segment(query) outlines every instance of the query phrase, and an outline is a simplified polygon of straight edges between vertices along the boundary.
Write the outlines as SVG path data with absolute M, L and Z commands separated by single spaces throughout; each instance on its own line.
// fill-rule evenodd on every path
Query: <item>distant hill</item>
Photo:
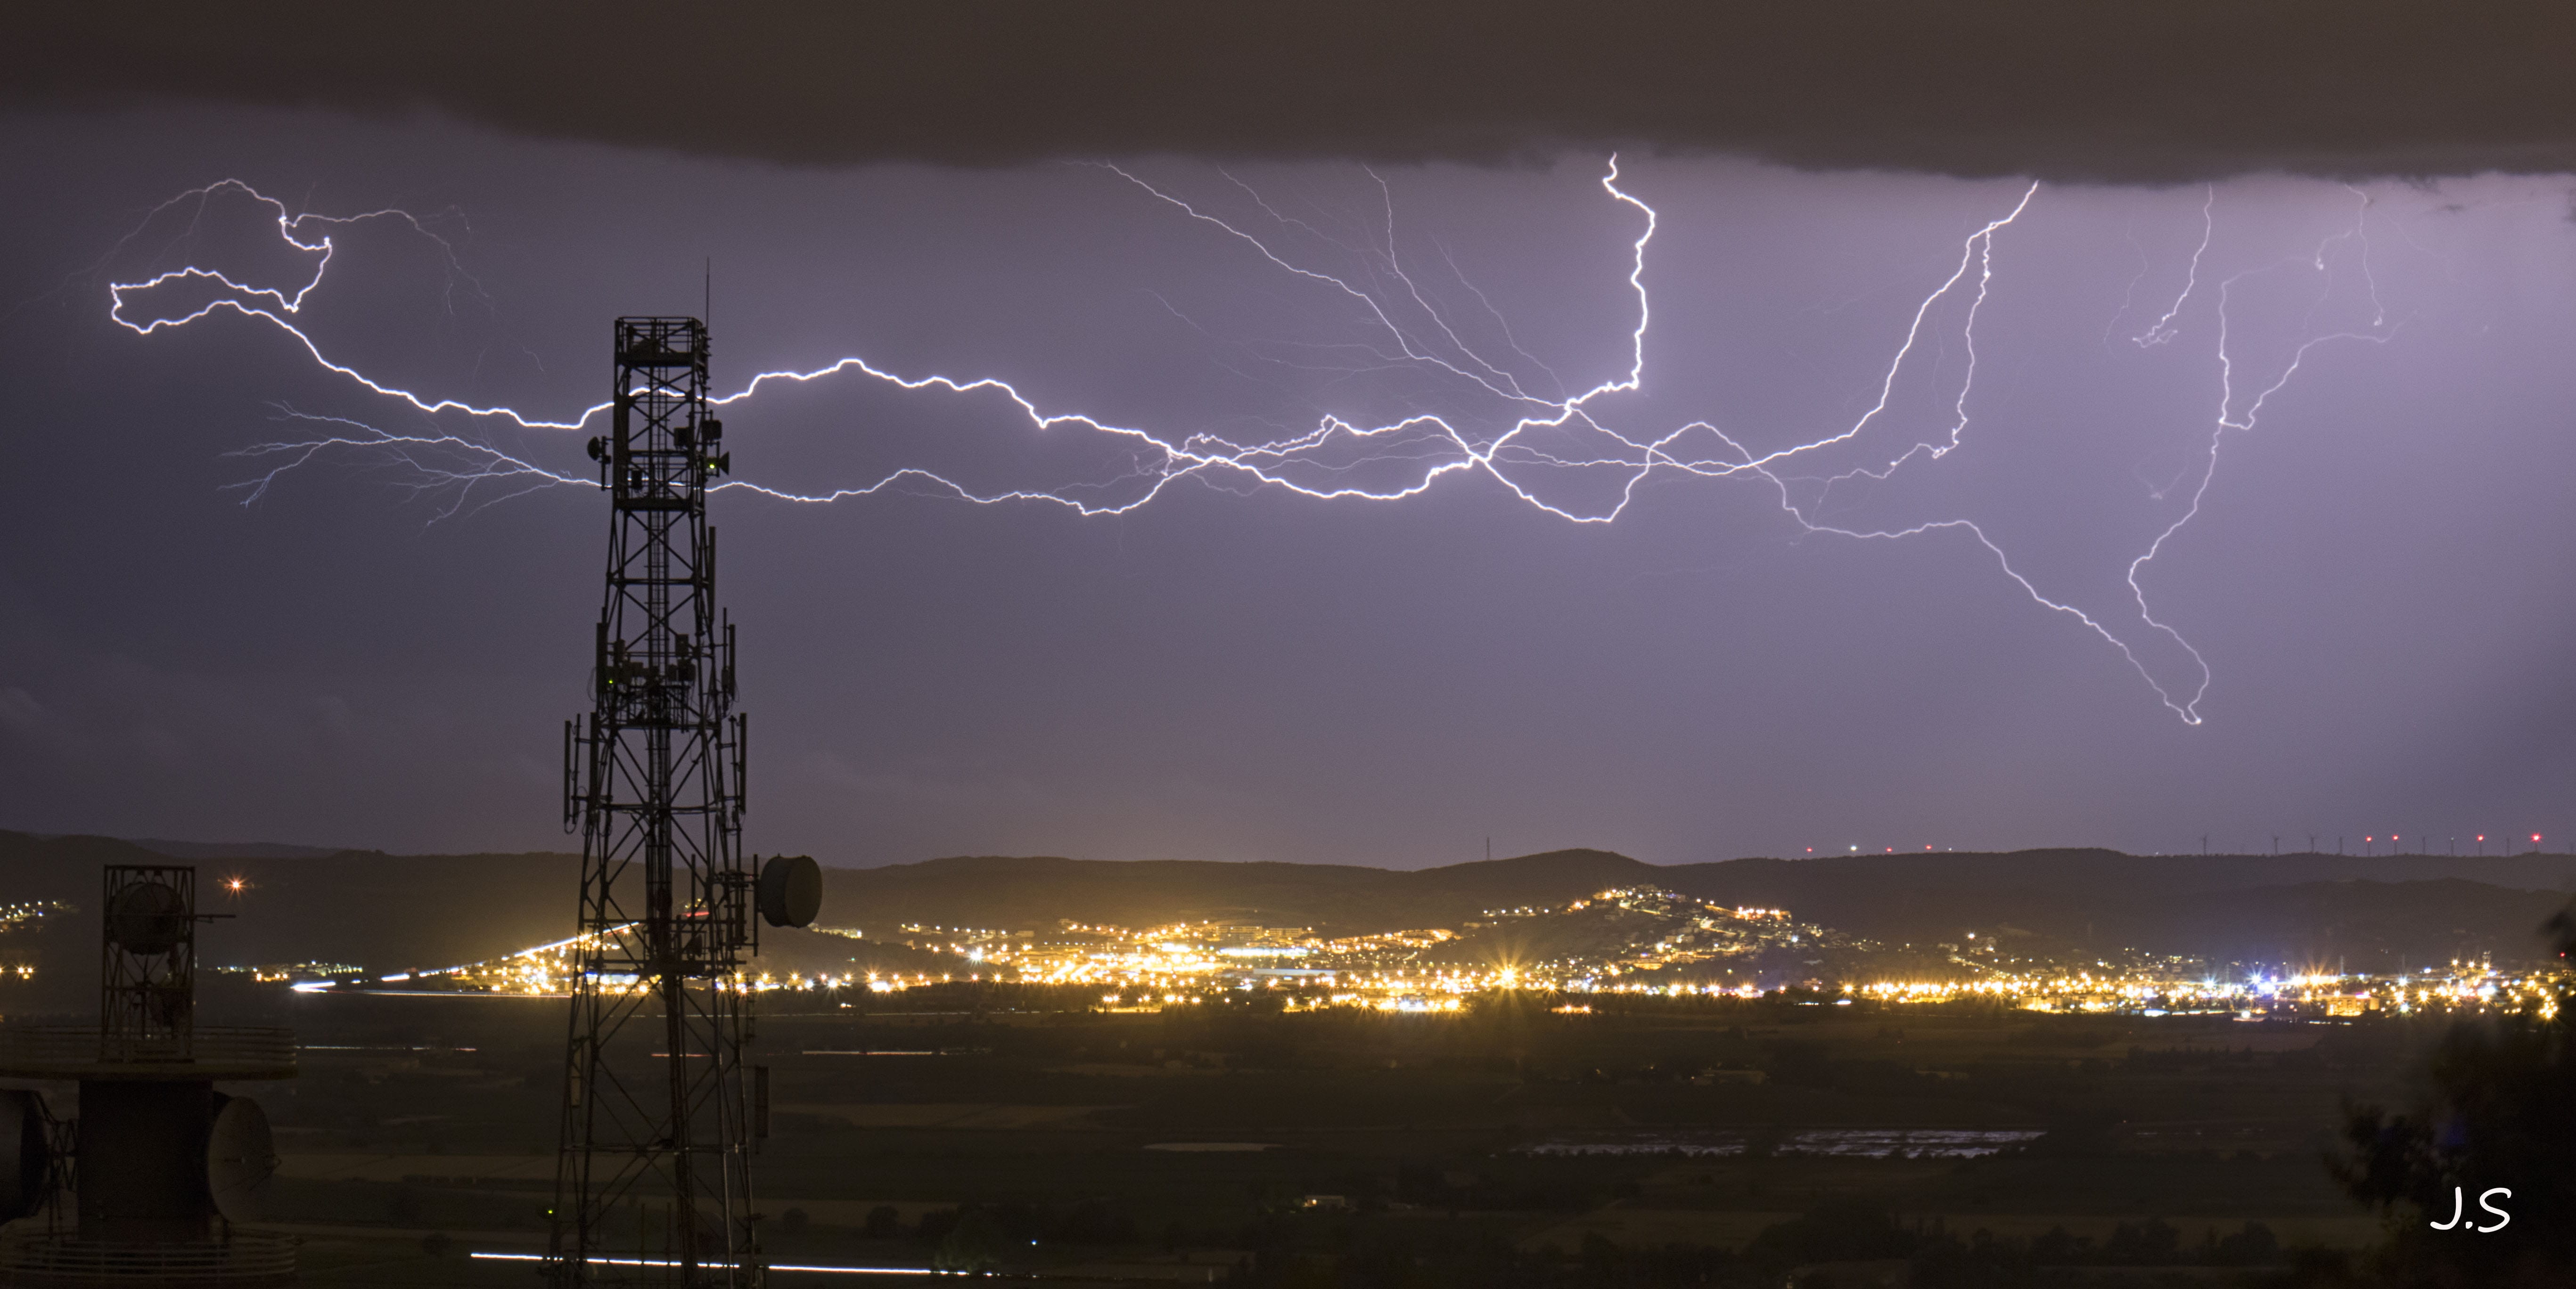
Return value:
M 2538 955 L 2537 925 L 2576 887 L 2576 855 L 2529 855 L 2467 859 L 2419 856 L 2133 856 L 2097 849 L 1766 859 L 1656 867 L 1609 851 L 1574 849 L 1406 872 L 1342 865 L 964 856 L 868 869 L 827 868 L 823 926 L 864 928 L 873 942 L 902 923 L 1044 931 L 1062 920 L 1139 927 L 1182 921 L 1253 922 L 1339 933 L 1460 925 L 1491 909 L 1562 903 L 1615 886 L 1658 886 L 1724 904 L 1788 908 L 1803 920 L 1891 944 L 1954 942 L 1972 928 L 1990 934 L 2033 933 L 2083 948 L 2137 948 L 2246 962 L 2344 961 L 2356 969 L 2428 964 L 2485 951 L 2509 961 Z M 203 908 L 235 916 L 208 926 L 200 943 L 207 965 L 337 960 L 381 970 L 454 965 L 570 935 L 579 858 L 561 853 L 396 856 L 365 850 L 321 855 L 223 855 L 198 858 Z M 83 911 L 42 938 L 74 947 L 53 979 L 94 974 L 100 865 L 163 862 L 174 852 L 258 849 L 0 832 L 0 900 L 64 899 Z M 891 948 L 788 936 L 775 947 L 782 970 L 869 964 Z M 230 876 L 247 883 L 237 897 L 220 886 Z
M 1658 867 L 1605 851 L 1571 850 L 1404 872 L 1331 865 L 1084 861 L 1049 857 L 972 857 L 866 869 L 827 869 L 827 921 L 885 931 L 902 922 L 1017 930 L 1050 928 L 1059 919 L 1140 927 L 1184 920 L 1241 921 L 1346 932 L 1457 925 L 1488 909 L 1563 902 L 1615 886 L 1655 885 L 1728 905 L 1788 908 L 1803 920 L 1892 944 L 1958 941 L 1968 930 L 2014 928 L 2101 951 L 2129 947 L 2239 961 L 2349 961 L 2353 967 L 2417 965 L 2483 952 L 2518 961 L 2541 951 L 2535 929 L 2576 884 L 2576 857 L 2133 856 L 2097 848 L 1998 853 L 1834 857 L 1795 861 L 1761 858 Z
M 2133 856 L 2098 848 L 1995 853 L 1834 856 L 1807 860 L 1747 859 L 1655 869 L 1670 888 L 1728 905 L 1786 907 L 1805 920 L 1893 943 L 1956 941 L 1969 929 L 2015 925 L 2084 945 L 2214 955 L 2226 960 L 2277 961 L 2314 951 L 2337 926 L 2356 969 L 2364 952 L 2430 954 L 2442 962 L 2467 945 L 2517 959 L 2539 951 L 2534 928 L 2576 888 L 2576 856 L 2544 854 L 2478 858 L 2415 856 Z
M 318 857 L 179 860 L 198 866 L 200 911 L 228 915 L 199 932 L 199 960 L 207 966 L 319 960 L 392 968 L 453 965 L 570 935 L 578 876 L 578 857 L 556 854 L 397 857 L 363 850 Z M 83 950 L 65 956 L 71 969 L 93 979 L 103 865 L 169 863 L 173 857 L 131 842 L 82 835 L 44 838 L 0 830 L 0 900 L 66 900 L 79 910 L 70 922 L 47 932 L 49 944 L 68 939 Z M 246 886 L 237 894 L 225 891 L 223 881 L 238 876 Z
M 342 852 L 343 848 L 307 846 L 272 842 L 194 842 L 157 839 L 123 839 L 133 845 L 181 860 L 325 858 Z
M 1052 929 L 1059 920 L 1141 927 L 1184 921 L 1248 922 L 1344 931 L 1455 925 L 1490 909 L 1568 901 L 1613 886 L 1660 883 L 1665 870 L 1611 852 L 1564 850 L 1408 872 L 1351 866 L 1187 861 L 1094 861 L 1049 857 L 962 857 L 869 869 L 828 869 L 825 922 L 885 928 L 901 923 L 1009 929 Z
M 462 965 L 565 938 L 573 932 L 580 857 L 558 853 L 394 856 L 370 850 L 298 857 L 176 858 L 166 846 L 87 836 L 40 837 L 0 830 L 0 901 L 61 900 L 78 911 L 36 935 L 0 935 L 0 951 L 39 949 L 47 995 L 82 1002 L 96 985 L 101 869 L 109 864 L 195 863 L 201 912 L 226 915 L 199 930 L 199 955 L 203 967 L 315 961 L 346 963 L 383 971 Z M 762 968 L 778 972 L 949 971 L 963 960 L 816 932 L 765 930 Z M 237 894 L 224 886 L 233 877 L 245 884 Z
M 2535 961 L 2547 951 L 2537 929 L 2568 900 L 2558 892 L 2517 890 L 2457 878 L 2408 882 L 2342 881 L 2247 889 L 2223 894 L 2166 895 L 2100 913 L 2098 943 L 2114 941 L 2223 961 L 2266 961 L 2289 965 L 2388 971 L 2437 966 L 2490 953 L 2499 962 Z

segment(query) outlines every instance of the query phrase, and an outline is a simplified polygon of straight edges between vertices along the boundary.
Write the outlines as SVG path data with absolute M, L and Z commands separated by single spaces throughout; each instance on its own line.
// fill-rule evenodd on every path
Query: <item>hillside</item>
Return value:
M 2513 961 L 2538 952 L 2534 930 L 2576 884 L 2576 857 L 2131 856 L 2100 850 L 1736 860 L 1661 868 L 1603 850 L 1568 850 L 1412 871 L 1329 865 L 968 856 L 868 869 L 828 868 L 823 924 L 883 937 L 901 924 L 1048 930 L 1062 920 L 1144 927 L 1183 921 L 1250 922 L 1344 934 L 1466 924 L 1488 910 L 1563 903 L 1612 887 L 1654 885 L 1730 906 L 1787 907 L 1802 921 L 1893 945 L 1955 942 L 1970 928 L 2002 936 L 2035 935 L 2077 950 L 2136 948 L 2233 961 L 2346 963 L 2356 970 L 2418 966 L 2487 951 Z M 569 934 L 578 858 L 560 853 L 413 856 L 153 842 L 197 853 L 272 851 L 198 859 L 205 910 L 232 915 L 207 927 L 200 944 L 207 965 L 335 960 L 388 971 L 486 959 Z M 0 830 L 0 900 L 66 900 L 80 912 L 36 935 L 21 931 L 1 951 L 45 950 L 49 980 L 88 979 L 94 969 L 100 865 L 167 861 L 146 844 L 91 837 L 42 838 Z M 872 958 L 840 939 L 777 944 L 777 967 L 809 969 Z M 246 886 L 236 896 L 221 881 L 237 876 Z
M 1592 850 L 1566 850 L 1422 870 L 1398 871 L 1351 866 L 1179 861 L 1091 861 L 1060 858 L 966 857 L 871 869 L 827 869 L 826 921 L 884 929 L 902 923 L 1011 929 L 1051 928 L 1060 920 L 1142 927 L 1181 921 L 1254 922 L 1346 933 L 1458 924 L 1488 909 L 1563 902 L 1615 886 L 1657 882 L 1664 871 L 1623 856 Z
M 1758 858 L 1661 868 L 1602 851 L 1572 850 L 1406 872 L 1323 865 L 1079 861 L 1059 858 L 964 857 L 866 870 L 828 869 L 828 920 L 881 934 L 901 923 L 1016 929 L 1049 928 L 1059 919 L 1140 927 L 1185 920 L 1245 921 L 1346 933 L 1461 924 L 1488 909 L 1566 902 L 1613 886 L 1659 886 L 1728 906 L 1787 907 L 1801 920 L 1894 945 L 1957 941 L 1969 930 L 2036 933 L 2071 947 L 2106 951 L 2129 947 L 2239 961 L 2348 961 L 2355 968 L 2438 962 L 2487 951 L 2510 961 L 2539 952 L 2535 929 L 2576 884 L 2576 857 L 2135 856 L 2091 849 L 1784 860 Z
M 322 857 L 183 860 L 198 866 L 200 911 L 224 916 L 199 931 L 200 961 L 208 966 L 303 961 L 347 962 L 386 969 L 447 965 L 520 949 L 570 934 L 578 858 L 561 854 L 416 856 L 350 851 Z M 59 957 L 82 979 L 94 979 L 101 867 L 111 863 L 172 863 L 171 858 L 126 841 L 76 836 L 45 839 L 0 831 L 0 900 L 63 900 L 77 909 L 68 921 L 47 930 L 46 942 L 79 945 L 79 951 Z M 224 887 L 234 877 L 245 884 L 237 894 Z
M 2576 885 L 2576 857 L 2557 855 L 2466 858 L 2419 856 L 2135 856 L 2085 848 L 2001 853 L 1831 857 L 1809 860 L 1748 859 L 1657 869 L 1670 888 L 1723 904 L 1789 907 L 1802 919 L 1891 943 L 1955 941 L 1968 929 L 2018 927 L 2098 950 L 2133 947 L 2235 960 L 2283 961 L 2341 952 L 2359 970 L 2366 956 L 2438 961 L 2471 949 L 2517 958 L 2539 951 L 2534 930 Z
M 2220 895 L 2167 896 L 2101 912 L 2096 943 L 2143 946 L 2220 961 L 2261 961 L 2299 967 L 2402 972 L 2491 954 L 2498 963 L 2534 961 L 2546 951 L 2538 928 L 2568 901 L 2562 893 L 2511 889 L 2456 878 L 2407 882 L 2337 881 L 2241 890 Z

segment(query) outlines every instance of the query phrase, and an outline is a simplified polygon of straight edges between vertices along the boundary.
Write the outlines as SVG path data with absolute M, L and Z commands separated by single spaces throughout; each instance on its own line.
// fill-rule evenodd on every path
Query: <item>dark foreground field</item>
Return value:
M 1440 1017 L 1191 1004 L 1152 1014 L 1037 1010 L 1037 992 L 773 998 L 756 1046 L 775 1073 L 776 1128 L 757 1165 L 768 1245 L 776 1263 L 918 1268 L 958 1260 L 1075 1283 L 1133 1280 L 1305 1284 L 1781 1284 L 1793 1267 L 1865 1261 L 1945 1243 L 2017 1261 L 2005 1283 L 2103 1283 L 2125 1265 L 2213 1284 L 2259 1276 L 2292 1245 L 2358 1247 L 2378 1228 L 2336 1190 L 2323 1167 L 2344 1099 L 2390 1100 L 2420 1030 L 2401 1022 L 2289 1026 L 2204 1018 L 2070 1018 L 1997 1010 L 1893 1010 L 1774 1001 L 1647 1005 L 1562 1015 L 1534 996 Z M 281 1013 L 307 1045 L 298 1082 L 254 1088 L 276 1119 L 286 1160 L 274 1224 L 304 1236 L 308 1285 L 525 1285 L 529 1266 L 467 1256 L 540 1249 L 552 1176 L 562 1003 L 493 997 L 266 996 L 224 1010 Z M 656 1213 L 620 1234 L 657 1245 Z M 778 1283 L 850 1283 L 849 1278 L 782 1272 Z

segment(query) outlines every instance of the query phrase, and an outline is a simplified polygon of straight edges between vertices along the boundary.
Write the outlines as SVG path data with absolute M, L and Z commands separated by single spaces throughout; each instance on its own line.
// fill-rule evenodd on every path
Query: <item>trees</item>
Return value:
M 956 1222 L 939 1241 L 931 1261 L 933 1268 L 941 1271 L 981 1274 L 994 1270 L 1013 1242 L 1002 1220 L 991 1209 L 971 1206 L 959 1213 Z
M 2424 1071 L 2424 1091 L 2403 1112 L 2368 1106 L 2349 1108 L 2344 1133 L 2350 1152 L 2334 1163 L 2337 1178 L 2354 1197 L 2389 1218 L 2392 1238 L 2377 1254 L 2378 1269 L 2394 1285 L 2494 1289 L 2576 1285 L 2576 1012 L 2576 993 L 2561 991 L 2550 1003 L 2514 1016 L 2457 1021 L 2441 1038 Z M 2563 912 L 2548 925 L 2564 958 L 2576 944 L 2576 920 Z M 2481 1208 L 2482 1196 L 2508 1215 L 2505 1219 Z

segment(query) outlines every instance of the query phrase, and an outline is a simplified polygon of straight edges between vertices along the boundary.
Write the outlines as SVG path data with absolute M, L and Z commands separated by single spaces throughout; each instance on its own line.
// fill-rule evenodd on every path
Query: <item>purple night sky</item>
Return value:
M 558 848 L 560 722 L 581 709 L 607 514 L 597 492 L 528 475 L 459 485 L 422 473 L 493 459 L 479 451 L 328 449 L 248 490 L 290 457 L 241 451 L 326 434 L 453 435 L 578 478 L 587 434 L 414 409 L 324 369 L 280 327 L 226 310 L 145 337 L 109 319 L 109 287 L 193 264 L 292 293 L 314 270 L 240 190 L 161 204 L 227 177 L 315 214 L 411 213 L 334 227 L 331 265 L 294 320 L 328 356 L 390 386 L 562 420 L 607 397 L 610 318 L 697 311 L 711 256 L 716 386 L 857 356 L 896 374 L 1004 379 L 1044 411 L 1237 444 L 1434 415 L 1480 446 L 1542 404 L 1643 369 L 1641 387 L 1586 402 L 1598 430 L 1525 433 L 1492 473 L 1458 469 L 1403 500 L 1322 499 L 1210 469 L 1115 515 L 1029 500 L 975 504 L 921 476 L 825 504 L 721 492 L 721 598 L 741 624 L 752 743 L 750 846 L 863 865 L 971 853 L 1428 864 L 1578 845 L 1665 862 L 1862 847 L 2240 849 L 2567 832 L 2576 752 L 2576 434 L 2576 182 L 2550 172 L 2372 179 L 2365 163 L 2173 162 L 2079 174 L 2043 148 L 2029 163 L 1797 170 L 1720 146 L 1629 151 L 1617 185 L 1657 214 L 1640 277 L 1653 318 L 1633 356 L 1642 211 L 1604 191 L 1607 146 L 1464 160 L 1321 143 L 1224 158 L 1159 139 L 961 168 L 894 159 L 645 151 L 609 134 L 444 111 L 349 111 L 158 98 L 9 107 L 0 326 L 11 359 L 10 504 L 0 508 L 0 828 L 441 850 Z M 763 389 L 725 412 L 738 480 L 813 495 L 924 469 L 978 494 L 1042 490 L 1114 508 L 1143 498 L 1158 457 L 1131 438 L 1030 421 L 995 392 L 911 391 L 852 373 Z M 1328 445 L 1283 469 L 1305 487 L 1391 491 L 1422 480 L 1456 445 L 1422 432 Z M 180 315 L 228 292 L 181 281 L 131 298 L 129 320 Z M 1579 466 L 1698 422 L 1669 451 L 1703 470 Z M 1752 474 L 1708 466 L 1846 434 Z

